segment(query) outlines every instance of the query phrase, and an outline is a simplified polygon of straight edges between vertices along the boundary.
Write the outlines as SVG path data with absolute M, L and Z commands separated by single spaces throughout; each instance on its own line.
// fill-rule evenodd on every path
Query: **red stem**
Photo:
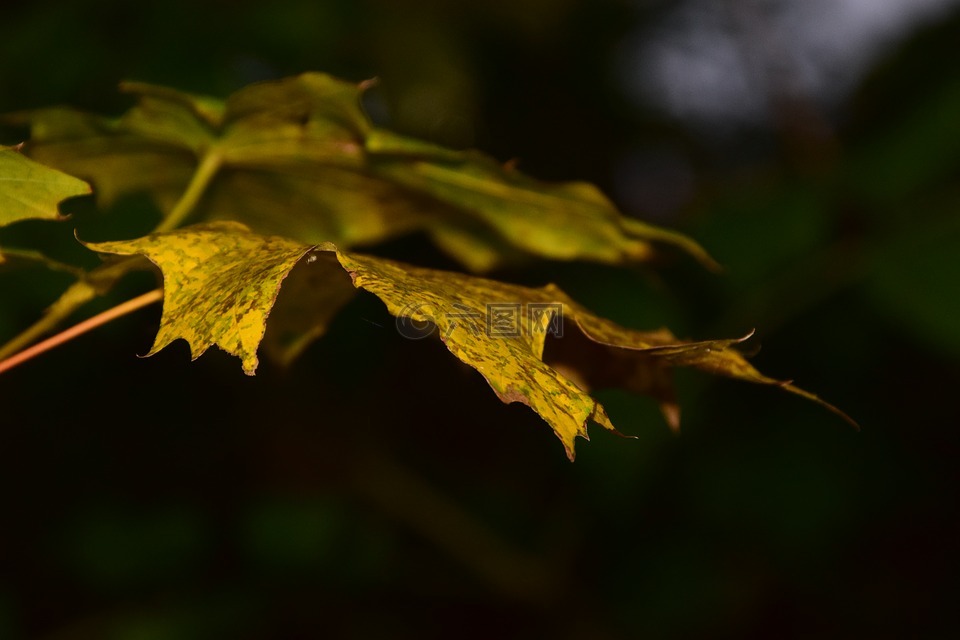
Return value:
M 155 289 L 118 305 L 71 327 L 0 362 L 0 374 L 51 349 L 110 321 L 153 303 L 163 299 L 163 290 Z

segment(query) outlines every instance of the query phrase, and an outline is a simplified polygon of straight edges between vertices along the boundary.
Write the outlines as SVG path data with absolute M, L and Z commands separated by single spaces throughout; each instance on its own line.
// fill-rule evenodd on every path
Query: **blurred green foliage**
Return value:
M 462 369 L 436 345 L 402 340 L 378 303 L 360 298 L 289 373 L 268 369 L 247 380 L 227 356 L 214 352 L 191 364 L 182 343 L 145 361 L 158 311 L 141 311 L 0 378 L 0 638 L 514 637 L 524 635 L 567 637 L 948 637 L 956 633 L 958 407 L 947 390 L 960 378 L 960 192 L 955 178 L 960 160 L 960 69 L 951 65 L 960 19 L 949 16 L 886 53 L 823 134 L 786 123 L 718 138 L 628 102 L 612 68 L 624 38 L 656 20 L 669 4 L 534 0 L 475 3 L 287 0 L 270 4 L 43 0 L 6 6 L 0 29 L 0 113 L 58 103 L 116 114 L 128 105 L 115 89 L 120 79 L 142 80 L 220 96 L 256 80 L 320 69 L 348 79 L 381 78 L 366 107 L 377 122 L 445 145 L 476 147 L 541 178 L 591 180 L 622 203 L 623 161 L 640 153 L 655 167 L 680 158 L 690 172 L 690 193 L 662 220 L 701 241 L 728 269 L 718 277 L 683 263 L 626 273 L 600 266 L 552 264 L 496 276 L 532 284 L 553 281 L 599 313 L 640 329 L 665 324 L 693 338 L 758 330 L 757 367 L 773 376 L 789 376 L 854 415 L 865 428 L 859 435 L 801 399 L 693 374 L 680 377 L 685 432 L 672 437 L 649 401 L 611 391 L 599 398 L 632 442 L 599 433 L 569 465 L 545 425 L 522 407 L 501 405 L 473 372 Z M 0 314 L 0 340 L 24 327 L 60 292 L 62 279 L 37 272 L 29 287 L 0 272 Z M 448 267 L 427 243 L 413 236 L 381 250 L 412 262 Z M 149 217 L 148 204 L 129 200 L 110 215 Z M 371 465 L 394 470 L 369 485 L 355 479 Z

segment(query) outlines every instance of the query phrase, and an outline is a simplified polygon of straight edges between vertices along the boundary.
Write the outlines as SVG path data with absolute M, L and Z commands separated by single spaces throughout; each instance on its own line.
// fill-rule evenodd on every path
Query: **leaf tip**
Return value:
M 702 265 L 709 271 L 718 275 L 723 275 L 727 273 L 727 268 L 713 258 L 710 254 L 703 250 L 703 253 L 697 256 Z
M 672 433 L 676 434 L 680 434 L 680 418 L 681 414 L 679 405 L 675 402 L 665 402 L 660 405 L 661 412 L 669 428 Z
M 357 85 L 361 92 L 364 92 L 380 84 L 380 79 L 378 76 L 374 76 L 358 83 Z
M 793 385 L 791 381 L 784 381 L 780 386 L 784 389 L 790 392 L 805 398 L 823 407 L 841 418 L 857 432 L 862 431 L 859 423 L 846 413 L 832 404 L 822 399 L 818 396 L 812 393 Z

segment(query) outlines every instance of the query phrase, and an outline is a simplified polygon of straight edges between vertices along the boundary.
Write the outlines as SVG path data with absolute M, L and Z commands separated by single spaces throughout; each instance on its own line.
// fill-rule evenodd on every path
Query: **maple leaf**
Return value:
M 0 226 L 27 219 L 55 219 L 59 218 L 58 207 L 59 203 L 68 198 L 87 194 L 91 192 L 90 186 L 81 180 L 41 164 L 26 157 L 16 148 L 0 147 Z
M 645 260 L 655 254 L 655 243 L 679 247 L 712 268 L 716 266 L 707 253 L 690 238 L 622 215 L 595 186 L 579 182 L 552 184 L 539 182 L 476 151 L 454 151 L 375 128 L 361 109 L 361 94 L 371 83 L 350 83 L 319 73 L 306 73 L 295 77 L 248 85 L 221 101 L 142 83 L 124 83 L 121 89 L 137 96 L 138 102 L 118 119 L 108 119 L 64 108 L 42 109 L 8 116 L 13 121 L 31 124 L 32 135 L 27 150 L 34 157 L 95 183 L 100 204 L 107 206 L 129 192 L 148 192 L 169 217 L 165 229 L 178 227 L 188 211 L 194 220 L 236 219 L 262 233 L 277 234 L 307 242 L 333 241 L 343 249 L 421 230 L 471 271 L 481 272 L 526 255 L 562 260 L 580 259 L 615 264 Z M 191 195 L 181 210 L 174 206 L 185 191 Z
M 159 267 L 163 275 L 163 312 L 159 331 L 148 355 L 154 354 L 178 338 L 187 340 L 194 360 L 213 345 L 241 358 L 244 372 L 253 376 L 258 364 L 257 349 L 264 335 L 266 320 L 276 298 L 282 280 L 311 247 L 285 238 L 256 235 L 239 223 L 222 222 L 205 226 L 199 225 L 190 229 L 150 235 L 133 241 L 89 243 L 88 247 L 97 251 L 125 255 L 142 254 Z
M 671 368 L 684 366 L 755 383 L 774 385 L 814 401 L 849 419 L 829 404 L 789 383 L 762 376 L 733 347 L 742 340 L 681 341 L 664 329 L 646 332 L 624 328 L 590 312 L 553 285 L 531 288 L 468 275 L 413 266 L 382 258 L 341 251 L 331 243 L 312 245 L 280 237 L 255 234 L 239 223 L 212 223 L 127 241 L 87 244 L 95 251 L 126 255 L 143 254 L 160 267 L 164 281 L 164 306 L 160 327 L 150 355 L 180 337 L 188 341 L 194 359 L 213 343 L 241 358 L 245 373 L 253 374 L 257 366 L 257 351 L 283 279 L 304 256 L 309 256 L 300 269 L 318 268 L 312 286 L 334 288 L 334 293 L 317 295 L 322 306 L 314 312 L 301 308 L 300 315 L 318 315 L 316 336 L 345 300 L 343 271 L 349 274 L 353 286 L 378 296 L 392 315 L 431 325 L 453 356 L 480 372 L 503 403 L 524 402 L 547 422 L 559 438 L 572 461 L 576 436 L 588 438 L 587 426 L 591 421 L 616 432 L 602 405 L 589 395 L 589 382 L 618 386 L 656 397 L 673 427 L 680 419 L 669 376 Z M 568 339 L 560 330 L 561 322 L 573 323 L 580 337 L 594 346 L 591 362 L 561 356 L 562 366 L 553 366 L 544 356 L 545 341 L 552 335 L 559 344 Z M 571 355 L 584 355 L 575 345 Z

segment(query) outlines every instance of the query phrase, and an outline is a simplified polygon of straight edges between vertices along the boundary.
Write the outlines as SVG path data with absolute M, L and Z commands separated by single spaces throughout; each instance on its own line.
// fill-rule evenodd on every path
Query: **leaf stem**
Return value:
M 47 333 L 55 329 L 61 322 L 78 308 L 93 298 L 96 294 L 86 281 L 81 280 L 70 286 L 47 310 L 36 322 L 10 340 L 0 348 L 0 360 L 20 351 Z
M 222 164 L 222 155 L 211 147 L 203 156 L 186 189 L 171 211 L 159 225 L 155 228 L 154 232 L 161 232 L 170 231 L 180 226 L 194 209 Z
M 92 270 L 70 286 L 46 311 L 43 316 L 29 327 L 0 347 L 0 361 L 9 356 L 25 348 L 47 333 L 53 330 L 76 310 L 94 298 L 105 293 L 128 269 L 131 258 L 102 265 Z
M 117 318 L 153 303 L 162 300 L 163 294 L 162 289 L 155 289 L 118 305 L 77 324 L 4 360 L 0 360 L 0 374 L 82 334 Z

